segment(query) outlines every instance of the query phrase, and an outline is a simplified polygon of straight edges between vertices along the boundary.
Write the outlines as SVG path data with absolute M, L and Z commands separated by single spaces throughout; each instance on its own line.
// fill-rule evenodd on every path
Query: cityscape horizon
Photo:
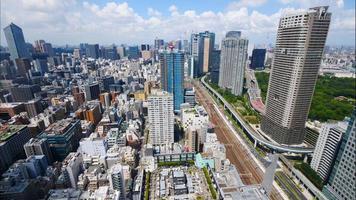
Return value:
M 355 39 L 355 2 L 346 0 L 313 1 L 276 0 L 202 1 L 187 2 L 158 0 L 152 4 L 133 0 L 128 2 L 115 1 L 49 0 L 5 0 L 1 2 L 0 83 L 0 199 L 11 200 L 43 199 L 48 200 L 79 199 L 126 200 L 278 200 L 285 199 L 354 200 L 356 195 L 356 63 Z M 75 40 L 75 45 L 63 44 Z M 121 42 L 109 44 L 111 40 Z

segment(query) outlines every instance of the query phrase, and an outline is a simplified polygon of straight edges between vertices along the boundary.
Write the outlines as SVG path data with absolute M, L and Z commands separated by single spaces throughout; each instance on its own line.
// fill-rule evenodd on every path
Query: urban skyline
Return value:
M 197 1 L 188 5 L 178 1 L 160 1 L 154 5 L 150 5 L 138 1 L 120 2 L 86 1 L 75 0 L 55 1 L 12 1 L 4 0 L 1 5 L 1 30 L 12 22 L 22 27 L 26 36 L 26 41 L 33 42 L 39 38 L 43 38 L 56 45 L 77 45 L 82 42 L 93 43 L 98 43 L 105 45 L 126 43 L 130 45 L 148 42 L 156 37 L 171 40 L 188 37 L 191 33 L 209 30 L 216 34 L 216 41 L 220 42 L 228 30 L 240 30 L 244 32 L 244 36 L 249 36 L 251 50 L 254 45 L 265 45 L 274 44 L 279 17 L 286 13 L 321 5 L 329 5 L 333 16 L 330 29 L 330 36 L 327 41 L 327 45 L 355 45 L 355 32 L 353 24 L 355 20 L 355 2 L 351 0 L 330 0 L 325 2 L 320 0 L 306 1 L 285 1 L 281 0 L 269 1 L 265 0 L 239 1 Z M 1 32 L 1 45 L 6 46 L 4 33 Z M 105 30 L 106 37 L 95 37 Z M 104 20 L 108 23 L 102 23 L 97 20 Z M 34 31 L 42 28 L 47 31 Z M 170 26 L 173 22 L 177 26 Z
M 34 42 L 28 42 L 26 29 L 32 32 L 31 23 L 26 25 L 16 22 L 17 12 L 2 30 L 8 47 L 0 47 L 0 199 L 45 199 L 52 200 L 69 199 L 144 200 L 177 199 L 196 200 L 235 199 L 254 200 L 309 199 L 332 200 L 350 200 L 355 196 L 356 164 L 355 130 L 356 76 L 355 47 L 327 46 L 327 38 L 334 38 L 332 27 L 339 23 L 344 24 L 349 22 L 339 20 L 341 10 L 351 9 L 354 4 L 341 0 L 332 1 L 328 7 L 325 2 L 284 0 L 279 1 L 257 0 L 223 1 L 215 7 L 213 1 L 190 3 L 191 10 L 201 3 L 201 14 L 194 11 L 181 11 L 189 4 L 159 0 L 149 7 L 147 17 L 140 9 L 146 8 L 146 1 L 137 7 L 137 2 L 112 2 L 69 0 L 18 1 L 18 9 L 32 10 L 29 21 L 36 22 L 39 13 L 43 21 L 37 23 L 48 33 L 43 38 L 40 33 Z M 57 40 L 50 27 L 42 23 L 49 22 L 57 27 L 61 37 L 77 40 L 79 28 L 88 26 L 86 19 L 94 24 L 85 33 L 101 41 L 113 39 L 111 33 L 122 27 L 117 35 L 126 43 L 106 45 L 102 43 L 89 41 L 83 36 L 77 45 L 60 47 L 52 44 Z M 275 45 L 251 45 L 262 29 L 267 41 L 273 28 L 277 33 Z M 163 25 L 160 34 L 153 30 L 164 20 L 171 22 L 173 34 L 169 35 Z M 272 14 L 273 22 L 268 24 L 266 16 L 257 12 L 272 12 L 278 7 L 280 14 Z M 63 20 L 71 23 L 72 32 L 62 32 Z M 192 24 L 182 22 L 193 17 L 196 31 L 186 31 Z M 142 42 L 137 32 L 143 32 L 151 40 Z M 13 4 L 6 0 L 6 19 Z M 251 9 L 259 11 L 252 11 L 251 18 L 241 15 L 241 10 L 249 13 Z M 290 5 L 302 7 L 308 6 L 307 10 L 295 9 Z M 355 31 L 354 27 L 344 31 L 343 35 Z M 168 12 L 158 11 L 170 4 Z M 58 12 L 65 15 L 59 19 Z M 212 12 L 203 12 L 211 7 Z M 50 11 L 49 18 L 43 18 Z M 98 34 L 94 28 L 101 28 Z M 218 11 L 227 6 L 227 10 Z

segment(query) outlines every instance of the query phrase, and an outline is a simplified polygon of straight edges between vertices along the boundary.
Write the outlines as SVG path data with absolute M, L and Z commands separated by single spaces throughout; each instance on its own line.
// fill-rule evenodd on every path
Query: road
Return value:
M 304 155 L 313 153 L 314 149 L 314 148 L 310 147 L 298 146 L 289 146 L 281 144 L 279 144 L 273 141 L 268 140 L 259 133 L 254 130 L 237 112 L 233 106 L 223 98 L 221 94 L 220 94 L 216 91 L 207 83 L 205 81 L 206 76 L 204 76 L 201 80 L 205 87 L 210 91 L 221 101 L 225 108 L 225 109 L 229 111 L 233 117 L 241 126 L 248 135 L 255 141 L 259 144 L 264 145 L 269 148 L 272 149 L 277 152 L 282 153 L 288 152 L 289 153 L 293 153 L 302 154 Z
M 228 159 L 234 164 L 238 171 L 244 184 L 248 185 L 253 184 L 261 184 L 263 177 L 263 173 L 258 165 L 251 156 L 247 149 L 243 146 L 229 129 L 227 124 L 214 108 L 214 101 L 212 98 L 203 87 L 200 82 L 194 82 L 196 92 L 196 96 L 197 100 L 200 104 L 204 106 L 209 115 L 211 121 L 215 126 L 215 132 L 220 142 L 224 144 L 226 148 L 226 154 Z M 270 196 L 271 199 L 283 199 L 278 193 L 274 188 Z M 223 108 L 219 107 L 219 110 L 224 114 Z

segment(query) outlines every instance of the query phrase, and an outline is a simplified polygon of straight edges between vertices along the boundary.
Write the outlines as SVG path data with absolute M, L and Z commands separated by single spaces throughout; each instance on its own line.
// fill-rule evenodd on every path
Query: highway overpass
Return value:
M 284 153 L 291 153 L 302 154 L 304 155 L 313 153 L 314 149 L 315 148 L 303 147 L 289 146 L 285 145 L 277 144 L 274 142 L 270 141 L 263 137 L 254 130 L 253 130 L 249 124 L 245 122 L 242 118 L 230 104 L 216 91 L 207 83 L 205 81 L 206 76 L 205 76 L 201 78 L 201 81 L 204 87 L 215 97 L 223 104 L 225 110 L 227 110 L 232 116 L 235 121 L 240 125 L 243 130 L 247 135 L 247 136 L 255 142 L 255 144 L 260 144 L 265 146 L 275 151 L 275 152 Z

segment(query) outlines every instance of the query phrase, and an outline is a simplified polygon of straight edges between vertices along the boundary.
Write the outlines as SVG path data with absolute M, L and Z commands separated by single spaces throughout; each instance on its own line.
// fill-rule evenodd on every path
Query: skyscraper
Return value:
M 339 150 L 328 180 L 326 185 L 323 189 L 323 193 L 331 200 L 348 200 L 355 199 L 356 193 L 355 187 L 356 185 L 356 148 L 355 144 L 356 138 L 356 119 L 355 121 L 356 110 L 354 110 L 353 114 L 349 122 L 347 130 L 342 139 Z
M 211 60 L 212 50 L 214 49 L 215 39 L 215 34 L 211 32 L 207 31 L 204 32 L 200 33 L 199 34 L 201 39 L 200 43 L 201 42 L 200 46 L 201 50 L 199 51 L 200 55 L 199 58 L 200 64 L 199 64 L 201 69 L 199 70 L 204 73 L 208 73 L 211 66 Z
M 253 49 L 252 54 L 250 66 L 250 70 L 251 69 L 257 70 L 255 69 L 263 70 L 264 68 L 264 64 L 266 52 L 266 49 Z
M 199 63 L 199 48 L 200 40 L 200 35 L 195 33 L 194 32 L 191 36 L 191 40 L 190 55 L 190 68 L 189 72 L 191 77 L 194 78 L 200 76 Z
M 202 75 L 204 73 L 208 72 L 210 67 L 211 67 L 211 59 L 212 50 L 214 49 L 215 39 L 215 34 L 211 32 L 207 31 L 199 33 L 193 33 L 191 36 L 191 46 L 190 50 L 191 60 L 191 71 L 193 72 L 193 76 L 191 77 L 198 77 Z
M 275 55 L 271 72 L 267 97 L 265 114 L 262 116 L 261 129 L 278 143 L 287 144 L 299 144 L 303 142 L 305 131 L 305 123 L 307 118 L 316 81 L 319 67 L 330 23 L 331 13 L 327 12 L 328 7 L 315 7 L 306 12 L 284 16 L 280 20 L 278 31 L 275 51 Z
M 99 58 L 99 45 L 97 44 L 86 44 L 85 48 L 86 50 L 86 56 L 91 58 L 95 58 L 95 59 Z
M 329 171 L 332 165 L 333 161 L 337 154 L 338 146 L 343 134 L 345 133 L 347 126 L 347 121 L 343 121 L 335 124 L 333 123 L 327 123 L 323 124 L 316 144 L 313 156 L 311 163 L 311 168 L 315 170 L 318 174 L 324 181 L 328 177 Z
M 139 47 L 137 46 L 129 46 L 128 49 L 128 58 L 131 59 L 138 59 L 140 57 L 139 52 Z
M 171 50 L 162 51 L 160 54 L 161 81 L 162 90 L 163 90 L 173 94 L 174 104 L 174 110 L 180 110 L 180 106 L 184 101 L 184 53 L 176 50 L 171 49 Z
M 173 95 L 170 94 L 164 91 L 161 91 L 153 94 L 148 97 L 148 117 L 150 125 L 149 128 L 150 130 L 149 135 L 151 143 L 155 145 L 166 144 L 170 144 L 174 142 L 174 124 L 173 101 Z
M 211 67 L 211 71 L 210 75 L 211 77 L 211 81 L 216 84 L 220 83 L 219 82 L 219 76 L 220 66 L 220 62 L 221 50 L 214 50 L 212 51 L 211 60 L 212 58 Z
M 26 58 L 30 57 L 30 55 L 26 45 L 23 33 L 21 28 L 18 26 L 12 23 L 11 24 L 4 28 L 5 37 L 9 48 L 10 54 L 11 59 L 15 61 L 16 58 Z
M 241 33 L 237 31 L 233 31 L 227 33 L 225 37 L 222 41 L 220 62 L 219 81 L 219 86 L 223 88 L 231 89 L 232 94 L 237 95 L 242 95 L 243 88 L 244 74 L 244 70 L 246 65 L 248 44 L 248 40 L 240 37 Z

